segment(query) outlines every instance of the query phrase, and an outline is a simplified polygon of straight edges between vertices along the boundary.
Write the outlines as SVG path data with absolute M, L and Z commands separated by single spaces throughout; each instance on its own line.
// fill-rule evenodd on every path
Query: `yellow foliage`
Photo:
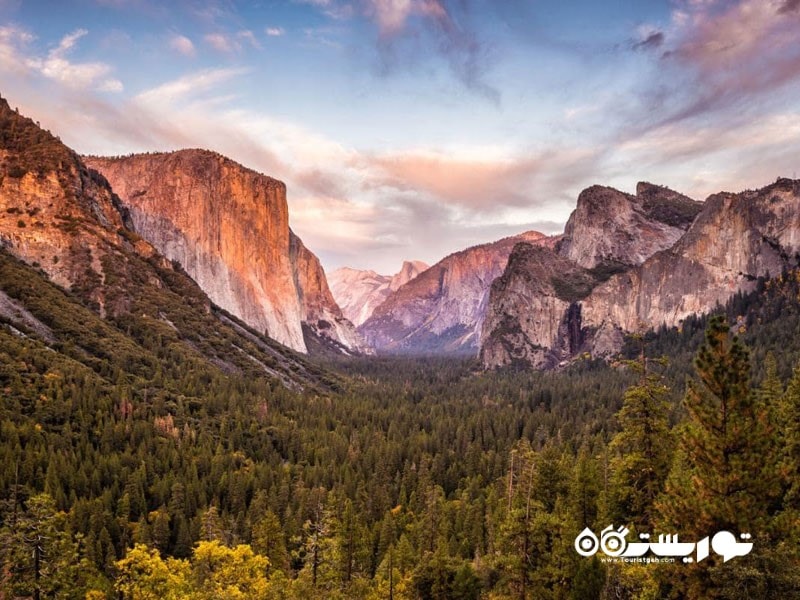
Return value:
M 126 557 L 116 563 L 119 574 L 116 584 L 117 590 L 123 593 L 125 597 L 131 600 L 177 600 L 188 597 L 188 584 L 189 566 L 186 561 L 177 559 L 168 559 L 164 561 L 156 550 L 152 550 L 141 544 L 137 544 L 134 548 L 129 551 Z
M 234 548 L 229 548 L 216 541 L 205 541 L 198 544 L 192 557 L 192 579 L 197 591 L 192 597 L 198 599 L 251 599 L 264 598 L 268 589 L 268 582 L 265 575 L 270 561 L 265 557 L 255 554 L 249 545 L 239 545 Z
M 190 560 L 172 559 L 163 560 L 157 551 L 140 544 L 129 551 L 126 557 L 116 563 L 119 574 L 115 588 L 130 600 L 268 600 L 271 586 L 266 576 L 269 560 L 262 556 L 255 554 L 250 546 L 243 544 L 230 549 L 217 541 L 207 541 L 198 543 Z M 101 600 L 97 597 L 90 600 Z

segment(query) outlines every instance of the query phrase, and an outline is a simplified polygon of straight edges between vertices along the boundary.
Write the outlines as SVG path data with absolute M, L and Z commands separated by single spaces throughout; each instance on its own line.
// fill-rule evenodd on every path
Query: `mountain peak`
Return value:
M 478 349 L 491 284 L 504 270 L 514 247 L 521 242 L 543 245 L 549 244 L 552 239 L 539 232 L 530 231 L 493 242 L 478 245 L 450 254 L 390 294 L 383 303 L 374 310 L 371 317 L 359 327 L 359 331 L 377 351 L 397 353 L 428 353 L 432 352 L 455 353 L 473 352 Z
M 670 226 L 686 230 L 702 209 L 704 204 L 667 187 L 644 182 L 638 182 L 636 190 L 636 197 L 641 201 L 643 209 L 649 217 Z
M 342 309 L 344 315 L 357 326 L 366 321 L 372 314 L 375 309 L 383 303 L 390 294 L 412 280 L 429 267 L 423 261 L 405 260 L 399 272 L 392 276 L 381 275 L 372 270 L 360 270 L 347 267 L 339 268 L 330 274 L 329 279 L 333 296 Z
M 576 208 L 571 215 L 565 227 L 564 236 L 557 246 L 558 253 L 585 268 L 607 267 L 624 268 L 640 264 L 654 253 L 672 246 L 684 233 L 701 209 L 703 205 L 667 188 L 641 182 L 637 187 L 637 195 L 633 196 L 610 187 L 595 185 L 586 189 L 579 195 Z
M 781 179 L 760 190 L 713 194 L 702 204 L 665 187 L 640 182 L 635 197 L 607 187 L 595 186 L 583 192 L 556 252 L 569 261 L 562 265 L 542 251 L 519 245 L 502 277 L 493 286 L 481 354 L 485 367 L 518 364 L 545 368 L 565 363 L 583 351 L 596 357 L 611 356 L 620 350 L 624 334 L 643 327 L 676 326 L 689 315 L 704 313 L 725 302 L 736 292 L 753 290 L 759 277 L 796 267 L 800 241 L 800 182 Z
M 395 291 L 416 277 L 421 273 L 429 268 L 429 265 L 421 261 L 404 261 L 400 271 L 392 277 L 389 286 L 390 291 Z
M 285 185 L 280 181 L 257 172 L 214 152 L 197 148 L 167 153 L 143 154 L 114 158 L 86 157 L 86 162 L 109 180 L 130 214 L 135 231 L 171 260 L 178 261 L 215 303 L 257 330 L 296 350 L 306 352 L 308 335 L 317 335 L 332 343 L 353 350 L 357 349 L 357 339 L 351 324 L 347 323 L 330 293 L 325 275 L 317 259 L 290 230 Z

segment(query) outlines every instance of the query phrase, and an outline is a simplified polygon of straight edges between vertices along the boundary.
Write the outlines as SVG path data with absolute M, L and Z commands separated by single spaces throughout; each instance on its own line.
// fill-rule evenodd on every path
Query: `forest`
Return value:
M 800 596 L 800 271 L 759 282 L 755 292 L 737 295 L 713 314 L 688 318 L 680 329 L 661 329 L 630 337 L 621 357 L 610 363 L 585 357 L 560 372 L 480 371 L 475 360 L 427 357 L 330 359 L 308 366 L 319 383 L 292 390 L 269 377 L 222 369 L 181 349 L 167 329 L 131 316 L 103 320 L 33 270 L 1 254 L 0 289 L 27 308 L 59 341 L 49 341 L 3 319 L 0 329 L 0 598 L 92 599 L 454 599 L 788 598 Z M 632 534 L 677 532 L 689 541 L 723 530 L 752 534 L 753 552 L 726 562 L 714 554 L 701 564 L 646 564 L 605 561 L 576 553 L 574 539 L 587 526 L 597 533 L 610 524 L 630 527 Z

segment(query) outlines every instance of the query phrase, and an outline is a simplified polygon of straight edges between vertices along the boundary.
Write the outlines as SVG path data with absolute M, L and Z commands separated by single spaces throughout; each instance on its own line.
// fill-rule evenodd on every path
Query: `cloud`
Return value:
M 256 38 L 253 32 L 249 30 L 239 30 L 236 34 L 232 35 L 217 32 L 205 35 L 204 40 L 213 48 L 219 52 L 227 54 L 240 53 L 243 49 L 243 42 L 254 48 L 261 49 L 261 45 Z
M 330 18 L 336 20 L 343 20 L 352 18 L 356 14 L 356 10 L 350 0 L 292 0 L 293 2 L 313 6 L 317 8 Z
M 477 27 L 473 27 L 470 3 L 463 0 L 295 0 L 317 7 L 330 17 L 338 20 L 358 17 L 367 21 L 375 29 L 378 73 L 383 76 L 402 70 L 417 70 L 421 62 L 429 63 L 433 57 L 443 60 L 446 67 L 465 88 L 496 104 L 500 103 L 500 92 L 487 82 L 486 73 L 490 55 L 486 45 L 477 35 Z
M 0 60 L 14 59 L 21 60 L 27 70 L 35 71 L 48 78 L 70 87 L 83 89 L 92 87 L 104 92 L 119 92 L 123 90 L 123 82 L 107 76 L 113 71 L 111 66 L 102 62 L 73 62 L 69 60 L 68 55 L 80 39 L 88 34 L 87 29 L 78 29 L 64 36 L 56 47 L 50 50 L 45 57 L 30 56 L 20 57 L 25 45 L 34 39 L 31 35 L 21 30 L 13 28 L 5 28 L 0 38 Z
M 249 30 L 240 30 L 236 35 L 237 39 L 241 40 L 250 44 L 253 48 L 257 49 L 261 49 L 261 45 L 256 38 L 253 32 Z
M 591 149 L 555 149 L 527 154 L 476 148 L 467 156 L 459 157 L 452 152 L 436 153 L 428 151 L 369 157 L 370 168 L 379 170 L 371 185 L 392 188 L 399 191 L 411 191 L 433 201 L 478 214 L 499 213 L 510 207 L 523 207 L 528 209 L 546 204 L 558 196 L 558 187 L 566 187 L 558 173 L 569 173 L 571 178 L 578 179 L 594 169 L 598 161 L 599 151 Z M 537 198 L 537 192 L 547 191 Z
M 105 79 L 96 89 L 101 92 L 118 93 L 123 91 L 124 89 L 122 82 L 117 79 Z
M 378 184 L 404 191 L 421 191 L 446 203 L 463 206 L 473 209 L 482 209 L 494 205 L 517 205 L 526 203 L 526 196 L 512 186 L 519 178 L 536 170 L 536 165 L 527 161 L 523 163 L 507 160 L 494 160 L 459 159 L 444 155 L 427 152 L 422 153 L 376 156 L 371 163 L 386 175 L 378 179 Z
M 270 37 L 279 37 L 285 35 L 285 30 L 280 27 L 267 27 L 265 30 L 266 35 Z
M 213 48 L 218 51 L 224 53 L 233 53 L 237 48 L 236 44 L 225 35 L 220 33 L 212 33 L 204 36 L 204 40 Z
M 660 48 L 664 44 L 665 38 L 665 34 L 661 31 L 650 31 L 636 42 L 632 44 L 632 49 L 642 51 L 652 50 Z
M 437 21 L 446 21 L 449 17 L 448 12 L 442 3 L 438 0 L 363 0 L 365 13 L 374 20 L 378 26 L 382 36 L 393 36 L 403 32 L 410 17 L 417 16 L 428 18 Z
M 169 44 L 170 48 L 187 57 L 194 57 L 196 54 L 196 49 L 193 42 L 187 36 L 176 34 L 170 38 Z
M 217 86 L 221 83 L 248 72 L 247 68 L 237 67 L 235 68 L 222 68 L 202 70 L 188 74 L 145 91 L 135 97 L 135 101 L 141 104 L 150 105 L 154 107 L 170 105 L 189 96 L 196 96 Z
M 690 93 L 682 93 L 683 101 L 668 118 L 674 120 L 686 119 L 735 106 L 752 110 L 758 109 L 761 103 L 775 97 L 788 86 L 800 83 L 800 47 L 797 43 L 799 23 L 795 13 L 800 3 L 796 0 L 740 0 L 732 4 L 721 4 L 710 2 L 693 2 L 689 0 L 673 13 L 674 43 L 664 52 L 663 67 L 675 69 L 674 75 L 686 75 L 681 82 Z
M 468 24 L 470 15 L 467 4 L 459 1 L 433 0 L 363 0 L 365 13 L 375 22 L 379 33 L 379 50 L 384 67 L 388 72 L 404 64 L 413 69 L 423 57 L 428 57 L 431 49 L 445 60 L 454 76 L 468 89 L 495 103 L 500 101 L 500 92 L 486 82 L 485 73 L 488 55 L 484 44 Z
M 3 69 L 14 72 L 21 73 L 27 72 L 26 61 L 22 54 L 28 44 L 34 41 L 35 37 L 29 32 L 21 28 L 14 25 L 0 26 L 0 65 Z

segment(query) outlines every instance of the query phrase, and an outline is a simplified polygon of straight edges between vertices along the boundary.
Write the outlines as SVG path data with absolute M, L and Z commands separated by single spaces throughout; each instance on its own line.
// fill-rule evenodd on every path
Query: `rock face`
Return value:
M 99 308 L 102 314 L 106 309 L 106 298 L 102 284 L 103 276 L 102 261 L 123 241 L 117 232 L 123 230 L 127 221 L 125 213 L 105 180 L 88 170 L 77 155 L 31 121 L 12 111 L 4 99 L 0 99 L 0 213 L 0 243 L 19 259 L 43 269 L 55 284 L 80 293 Z M 153 251 L 143 242 L 137 249 L 145 254 Z
M 392 293 L 430 267 L 422 261 L 404 261 L 401 270 L 393 276 L 381 275 L 371 270 L 359 270 L 345 267 L 333 271 L 329 277 L 329 282 L 333 296 L 340 307 L 345 317 L 357 326 L 363 324 L 372 314 L 375 309 Z
M 354 328 L 343 316 L 330 293 L 324 273 L 317 259 L 289 229 L 285 187 L 283 183 L 248 169 L 215 153 L 199 150 L 185 150 L 172 153 L 139 155 L 121 158 L 85 158 L 87 165 L 103 174 L 109 181 L 130 215 L 133 229 L 168 258 L 179 263 L 217 305 L 290 348 L 303 352 L 307 350 L 304 334 L 319 335 L 348 350 L 357 350 L 358 344 Z
M 697 205 L 676 193 L 647 184 L 639 184 L 636 199 L 651 222 L 631 221 L 630 211 L 619 211 L 619 196 L 606 188 L 591 188 L 581 195 L 578 207 L 569 221 L 574 225 L 556 251 L 577 266 L 590 267 L 586 272 L 572 271 L 567 277 L 570 287 L 581 291 L 570 298 L 559 292 L 552 257 L 535 255 L 522 247 L 493 289 L 481 355 L 486 368 L 508 365 L 554 366 L 583 351 L 600 357 L 618 352 L 625 332 L 663 325 L 675 326 L 690 314 L 708 311 L 737 292 L 753 289 L 756 279 L 797 265 L 800 248 L 800 182 L 781 179 L 769 187 L 739 194 L 722 193 L 709 197 L 695 218 L 690 218 Z M 594 205 L 597 197 L 611 198 L 608 204 L 625 216 L 622 220 L 601 213 L 593 206 L 582 206 L 582 201 Z M 604 266 L 610 260 L 623 265 L 617 274 Z M 688 229 L 667 247 L 676 227 Z M 582 287 L 587 273 L 595 279 L 588 290 Z M 583 240 L 584 235 L 593 230 L 598 240 Z M 553 292 L 563 303 L 557 304 L 552 300 Z M 583 213 L 594 213 L 594 217 L 579 216 Z M 567 274 L 566 265 L 557 268 Z
M 289 388 L 326 388 L 326 377 L 296 354 L 214 307 L 196 283 L 132 230 L 131 216 L 103 176 L 85 166 L 80 157 L 53 136 L 13 110 L 0 97 L 0 242 L 6 289 L 0 289 L 0 316 L 17 335 L 33 336 L 57 353 L 65 352 L 105 377 L 109 376 L 108 349 L 103 343 L 113 339 L 122 345 L 115 346 L 116 358 L 130 356 L 137 365 L 157 365 L 157 355 L 147 353 L 161 343 L 193 361 L 202 361 L 221 374 L 235 373 L 277 379 Z M 53 284 L 71 292 L 57 308 L 26 294 L 30 289 L 23 273 L 28 272 L 46 288 L 52 288 L 33 268 L 45 273 Z M 315 258 L 298 244 L 294 252 L 310 264 Z M 73 314 L 63 308 L 71 304 L 80 309 Z M 85 321 L 90 308 L 100 315 Z M 85 328 L 90 326 L 95 336 L 85 336 Z
M 687 233 L 669 250 L 658 253 L 638 268 L 613 278 L 597 288 L 584 302 L 584 325 L 589 328 L 614 327 L 631 332 L 642 326 L 677 325 L 688 315 L 707 311 L 739 291 L 752 291 L 757 277 L 780 274 L 783 270 L 796 265 L 800 248 L 800 182 L 781 178 L 774 184 L 760 190 L 733 194 L 723 193 L 712 196 L 707 200 L 704 209 Z
M 503 274 L 492 284 L 489 302 L 490 309 L 485 320 L 481 356 L 484 364 L 495 366 L 510 366 L 529 365 L 538 369 L 552 367 L 577 352 L 584 345 L 580 329 L 580 315 L 572 308 L 576 302 L 586 296 L 596 284 L 596 280 L 590 271 L 546 248 L 520 242 L 515 246 Z
M 374 310 L 371 317 L 360 326 L 359 331 L 368 343 L 379 352 L 394 353 L 444 353 L 475 352 L 478 348 L 491 284 L 504 270 L 514 245 L 521 242 L 552 246 L 556 241 L 537 232 L 528 232 L 523 234 L 458 252 L 445 258 L 390 294 L 384 302 Z
M 594 186 L 583 191 L 579 196 L 577 206 L 566 224 L 563 238 L 557 250 L 560 255 L 585 268 L 622 269 L 640 264 L 657 252 L 671 247 L 684 233 L 700 211 L 702 204 L 668 189 L 646 183 L 638 183 L 636 197 L 608 187 Z
M 352 323 L 344 317 L 331 292 L 323 269 L 317 257 L 305 247 L 299 237 L 290 231 L 290 259 L 295 287 L 299 295 L 299 300 L 302 312 L 302 324 L 306 342 L 309 336 L 314 336 L 328 348 L 346 353 L 362 350 L 362 343 Z

